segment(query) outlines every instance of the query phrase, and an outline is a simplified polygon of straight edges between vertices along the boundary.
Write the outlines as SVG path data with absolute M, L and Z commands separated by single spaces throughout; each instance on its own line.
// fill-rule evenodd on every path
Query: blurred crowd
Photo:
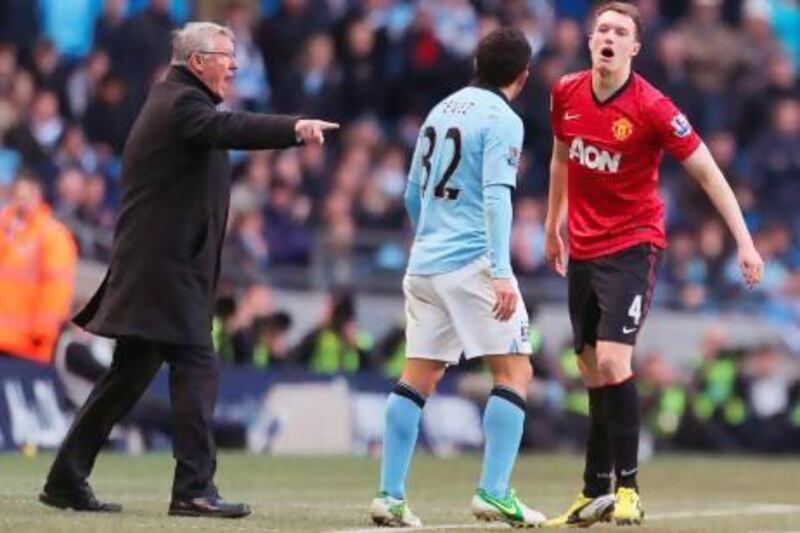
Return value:
M 635 363 L 642 407 L 642 453 L 646 456 L 656 451 L 673 450 L 692 450 L 727 453 L 750 451 L 767 454 L 800 452 L 800 365 L 781 342 L 766 343 L 753 347 L 744 347 L 731 343 L 725 325 L 718 324 L 709 328 L 697 353 L 689 355 L 681 362 L 666 357 L 657 351 L 639 354 Z M 532 448 L 581 450 L 588 431 L 588 394 L 582 383 L 572 347 L 568 346 L 559 354 L 544 354 L 534 360 L 538 380 L 532 389 L 527 443 Z
M 586 0 L 363 0 L 0 0 L 0 204 L 14 177 L 24 169 L 40 178 L 54 213 L 74 233 L 82 258 L 107 259 L 119 193 L 120 157 L 128 131 L 151 84 L 165 75 L 170 54 L 170 31 L 189 19 L 214 19 L 228 25 L 236 35 L 238 72 L 228 108 L 315 116 L 343 122 L 343 128 L 324 149 L 309 147 L 275 153 L 230 154 L 235 166 L 229 235 L 223 257 L 223 279 L 239 293 L 281 271 L 326 285 L 358 285 L 374 273 L 392 275 L 393 285 L 405 264 L 409 230 L 402 204 L 406 170 L 419 125 L 434 102 L 470 81 L 471 53 L 479 38 L 502 23 L 516 25 L 527 34 L 535 54 L 529 85 L 515 104 L 526 126 L 526 142 L 518 181 L 512 251 L 516 272 L 546 282 L 553 277 L 544 264 L 542 228 L 552 136 L 548 122 L 549 86 L 563 74 L 587 67 L 586 24 L 593 2 Z M 699 188 L 667 157 L 661 177 L 671 238 L 656 303 L 678 309 L 716 311 L 733 307 L 758 312 L 796 329 L 800 319 L 800 180 L 800 4 L 792 0 L 639 0 L 637 4 L 647 23 L 644 47 L 634 67 L 677 102 L 703 136 L 735 190 L 767 265 L 764 282 L 755 291 L 744 291 L 736 270 L 733 243 Z
M 800 453 L 800 361 L 778 340 L 747 347 L 732 343 L 727 325 L 718 322 L 707 329 L 696 352 L 672 359 L 657 351 L 638 353 L 635 363 L 642 405 L 642 454 L 668 450 L 692 450 L 718 452 Z M 252 285 L 238 304 L 231 298 L 221 298 L 214 323 L 214 340 L 223 364 L 291 376 L 306 375 L 398 378 L 405 362 L 406 344 L 403 324 L 399 322 L 376 339 L 358 327 L 355 296 L 347 291 L 334 291 L 325 298 L 320 321 L 296 341 L 290 342 L 293 325 L 292 315 L 274 307 L 269 289 L 262 285 Z M 547 349 L 544 338 L 548 333 L 536 327 L 536 308 L 529 306 L 533 321 L 529 334 L 533 352 L 534 382 L 527 393 L 528 415 L 522 444 L 528 449 L 542 450 L 581 451 L 587 438 L 589 407 L 588 391 L 582 383 L 571 341 L 555 352 Z M 490 371 L 480 359 L 463 360 L 447 372 L 455 392 L 481 405 L 486 402 L 493 385 Z M 91 340 L 83 340 L 84 345 L 91 350 Z M 73 344 L 80 332 L 73 330 Z

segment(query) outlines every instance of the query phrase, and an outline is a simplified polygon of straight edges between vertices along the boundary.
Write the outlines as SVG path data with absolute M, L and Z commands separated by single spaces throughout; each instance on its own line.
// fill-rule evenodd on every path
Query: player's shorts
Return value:
M 657 269 L 663 254 L 661 249 L 647 243 L 631 247 L 609 256 L 585 261 L 570 259 L 568 270 L 569 312 L 573 330 L 575 352 L 581 354 L 585 345 L 595 346 L 598 340 L 612 341 L 633 346 L 642 327 L 651 303 Z
M 521 297 L 516 279 L 512 278 L 517 294 L 517 306 L 511 318 L 504 322 L 496 319 L 492 310 L 496 298 L 491 285 L 490 262 L 485 255 L 475 261 L 453 272 L 428 276 L 406 275 L 403 283 L 407 321 L 406 332 L 408 357 L 441 361 L 455 365 L 463 352 L 467 359 L 489 355 L 529 354 L 533 351 L 528 337 L 529 321 L 528 314 Z

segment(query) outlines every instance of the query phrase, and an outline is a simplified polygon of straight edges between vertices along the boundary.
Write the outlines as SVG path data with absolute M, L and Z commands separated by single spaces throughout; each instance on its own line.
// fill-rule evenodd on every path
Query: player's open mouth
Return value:
M 603 47 L 600 52 L 603 57 L 608 58 L 613 58 L 614 56 L 614 50 L 610 47 Z

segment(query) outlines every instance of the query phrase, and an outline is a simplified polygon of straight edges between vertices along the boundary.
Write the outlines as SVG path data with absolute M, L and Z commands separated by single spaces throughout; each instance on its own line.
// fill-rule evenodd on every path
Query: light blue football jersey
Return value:
M 484 188 L 491 185 L 506 185 L 514 189 L 524 134 L 522 121 L 510 106 L 504 95 L 497 90 L 469 85 L 447 97 L 432 109 L 421 127 L 408 175 L 408 181 L 419 186 L 421 197 L 421 206 L 407 271 L 411 275 L 431 275 L 454 271 L 488 253 L 483 194 Z

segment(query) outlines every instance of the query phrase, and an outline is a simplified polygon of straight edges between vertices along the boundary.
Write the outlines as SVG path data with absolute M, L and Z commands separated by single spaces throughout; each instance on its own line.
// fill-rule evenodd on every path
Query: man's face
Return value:
M 24 214 L 34 211 L 40 204 L 42 200 L 40 188 L 35 184 L 25 180 L 20 180 L 14 184 L 9 204 L 19 212 Z
M 212 47 L 194 53 L 190 62 L 193 70 L 213 93 L 223 99 L 228 95 L 235 72 L 237 68 L 233 40 L 221 34 L 213 36 Z
M 635 23 L 631 17 L 615 11 L 605 11 L 596 19 L 594 29 L 590 37 L 589 45 L 593 67 L 610 72 L 629 67 L 633 57 L 637 55 L 642 45 L 637 41 Z

